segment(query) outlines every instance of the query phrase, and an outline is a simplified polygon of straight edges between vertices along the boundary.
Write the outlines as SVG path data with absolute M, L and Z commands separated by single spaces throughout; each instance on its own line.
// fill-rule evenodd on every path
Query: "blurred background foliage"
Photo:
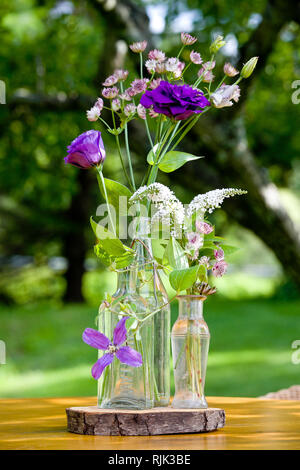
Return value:
M 240 112 L 257 173 L 268 180 L 257 195 L 246 182 L 253 176 L 237 171 L 220 143 L 219 124 L 224 129 L 235 119 L 226 111 L 216 117 L 216 128 L 208 123 L 219 149 L 210 148 L 204 124 L 199 136 L 184 139 L 186 146 L 198 144 L 198 153 L 207 156 L 205 163 L 192 163 L 189 168 L 170 176 L 160 174 L 160 181 L 171 185 L 183 202 L 187 202 L 198 192 L 216 187 L 217 177 L 227 186 L 232 182 L 248 189 L 250 197 L 232 206 L 228 201 L 212 218 L 220 234 L 240 249 L 231 257 L 229 274 L 216 282 L 218 294 L 206 302 L 206 316 L 212 335 L 207 384 L 207 395 L 257 396 L 299 382 L 299 366 L 291 363 L 291 343 L 300 337 L 299 261 L 300 193 L 300 164 L 299 105 L 292 103 L 292 83 L 300 77 L 299 2 L 274 0 L 238 1 L 229 0 L 206 2 L 199 0 L 168 1 L 106 0 L 51 1 L 33 0 L 2 0 L 0 6 L 0 78 L 6 84 L 6 105 L 0 105 L 0 337 L 6 342 L 7 352 L 6 365 L 0 365 L 0 397 L 79 395 L 92 395 L 96 393 L 95 383 L 88 373 L 96 353 L 81 342 L 81 331 L 88 326 L 93 327 L 98 306 L 106 291 L 114 292 L 116 276 L 104 270 L 93 255 L 93 236 L 87 221 L 102 201 L 92 174 L 63 165 L 66 147 L 78 134 L 96 126 L 86 120 L 85 111 L 100 93 L 101 83 L 117 64 L 126 65 L 133 75 L 135 70 L 134 55 L 127 54 L 126 43 L 145 38 L 171 56 L 176 55 L 180 41 L 178 32 L 185 31 L 198 35 L 197 49 L 206 57 L 209 44 L 216 34 L 223 34 L 228 42 L 220 54 L 220 61 L 230 61 L 238 67 L 252 55 L 251 40 L 265 21 L 265 34 L 273 38 L 269 48 L 261 42 L 260 66 L 252 82 L 242 88 L 245 98 Z M 106 133 L 104 138 L 108 157 L 105 163 L 106 176 L 125 183 L 112 136 Z M 133 140 L 134 162 L 141 180 L 145 166 L 144 137 L 141 129 Z M 256 204 L 261 207 L 261 215 L 250 212 Z M 228 170 L 223 174 L 220 164 L 223 159 Z M 176 319 L 177 305 L 173 305 L 172 320 Z M 279 212 L 278 200 L 273 198 L 275 189 L 281 204 Z M 244 50 L 250 55 L 239 57 Z

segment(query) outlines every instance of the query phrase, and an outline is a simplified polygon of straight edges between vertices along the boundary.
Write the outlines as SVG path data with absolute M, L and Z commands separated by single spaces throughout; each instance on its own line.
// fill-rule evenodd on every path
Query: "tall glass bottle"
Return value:
M 172 350 L 175 385 L 175 395 L 172 403 L 172 407 L 177 408 L 207 408 L 207 404 L 204 392 L 206 372 L 210 335 L 208 327 L 203 317 L 203 302 L 206 298 L 205 296 L 189 295 L 177 296 L 179 303 L 179 315 L 172 329 Z
M 143 261 L 145 267 L 144 271 L 145 279 L 140 274 L 140 286 L 139 291 L 141 296 L 147 300 L 148 307 L 151 311 L 155 311 L 154 320 L 154 335 L 153 339 L 154 357 L 154 406 L 168 406 L 170 399 L 170 306 L 168 302 L 168 296 L 165 289 L 157 268 L 153 259 L 152 246 L 151 238 L 147 236 L 148 231 L 147 219 L 141 219 L 140 225 L 138 231 L 139 235 L 136 244 L 138 259 Z
M 153 316 L 141 324 L 137 331 L 128 329 L 126 321 L 127 333 L 127 338 L 126 345 L 142 353 L 143 363 L 142 367 L 133 367 L 120 362 L 115 358 L 111 365 L 106 368 L 98 382 L 98 406 L 102 408 L 115 409 L 143 409 L 152 408 L 154 404 L 154 386 L 152 376 L 153 366 L 153 340 L 154 332 L 153 325 Z M 127 309 L 134 312 L 138 320 L 143 320 L 149 312 L 149 308 L 146 301 L 139 295 L 138 288 L 138 275 L 142 267 L 137 263 L 135 263 L 128 268 L 118 272 L 118 283 L 117 290 L 113 296 L 113 303 L 112 308 L 105 310 L 103 314 L 98 316 L 98 325 L 99 331 L 103 332 L 107 337 L 112 338 L 114 329 L 119 319 L 118 313 L 123 312 Z M 101 350 L 98 355 L 102 355 Z

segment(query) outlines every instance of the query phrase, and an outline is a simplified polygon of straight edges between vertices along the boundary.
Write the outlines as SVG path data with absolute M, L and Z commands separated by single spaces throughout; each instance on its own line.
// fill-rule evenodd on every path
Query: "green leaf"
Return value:
M 166 241 L 164 240 L 154 238 L 151 240 L 152 246 L 152 250 L 154 258 L 159 260 L 161 261 L 163 257 L 165 250 L 165 246 Z
M 199 265 L 186 269 L 173 270 L 170 274 L 169 278 L 171 286 L 176 292 L 180 292 L 189 288 L 196 282 L 199 266 Z
M 175 151 L 170 151 L 165 154 L 161 160 L 159 164 L 159 169 L 164 172 L 168 173 L 174 171 L 179 168 L 183 166 L 186 162 L 199 159 L 205 157 L 199 156 L 195 156 L 191 154 L 183 152 Z
M 125 268 L 130 265 L 133 261 L 135 256 L 135 254 L 130 252 L 127 252 L 121 256 L 114 258 L 113 265 L 113 267 L 117 269 L 121 269 Z
M 125 186 L 115 181 L 105 178 L 104 180 L 109 204 L 113 205 L 117 211 L 121 213 L 124 212 L 125 216 L 127 211 L 120 207 L 120 197 L 122 196 L 127 198 L 126 204 L 131 196 L 132 196 L 132 192 Z M 105 199 L 105 194 L 101 179 L 99 179 L 99 187 L 102 195 Z M 126 206 L 127 208 L 127 203 Z
M 172 268 L 177 269 L 185 269 L 189 267 L 188 259 L 187 258 L 184 251 L 180 245 L 175 238 L 171 237 L 166 247 L 163 258 Z
M 230 255 L 236 252 L 239 248 L 233 246 L 227 245 L 222 244 L 221 248 L 223 249 L 225 255 Z
M 207 272 L 207 268 L 203 265 L 199 265 L 198 276 L 199 280 L 202 282 L 208 282 Z
M 104 250 L 103 251 L 102 247 L 98 244 L 94 246 L 94 250 L 95 254 L 105 266 L 109 267 L 112 263 L 112 259 L 110 255 Z
M 125 252 L 123 255 L 116 257 L 107 253 L 103 248 L 101 245 L 101 241 L 94 246 L 94 251 L 96 255 L 104 265 L 108 267 L 110 266 L 114 268 L 115 269 L 120 269 L 125 268 L 131 264 L 134 258 L 135 254 L 130 252 Z
M 91 216 L 90 221 L 93 230 L 98 240 L 98 244 L 100 245 L 102 249 L 108 253 L 108 255 L 111 255 L 115 257 L 121 256 L 127 252 L 133 253 L 135 251 L 125 245 L 117 238 L 116 238 L 114 234 L 105 228 L 100 224 L 95 222 Z
M 155 156 L 157 150 L 161 144 L 159 141 L 151 150 L 150 150 L 147 156 L 147 160 L 148 164 L 152 165 L 154 164 Z

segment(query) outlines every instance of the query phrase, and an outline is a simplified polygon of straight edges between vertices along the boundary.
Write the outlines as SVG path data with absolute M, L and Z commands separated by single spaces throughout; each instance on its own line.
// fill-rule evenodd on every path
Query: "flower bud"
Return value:
M 226 40 L 225 42 L 223 36 L 221 36 L 219 35 L 213 42 L 210 47 L 210 51 L 212 55 L 213 54 L 217 53 L 218 50 L 226 44 Z
M 258 57 L 252 57 L 243 67 L 241 71 L 240 76 L 243 78 L 248 78 L 253 72 L 256 66 L 258 59 Z

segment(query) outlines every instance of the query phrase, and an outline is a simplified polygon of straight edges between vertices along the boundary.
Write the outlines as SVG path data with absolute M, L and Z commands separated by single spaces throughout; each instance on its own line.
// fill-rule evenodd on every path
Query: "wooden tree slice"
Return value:
M 225 413 L 223 409 L 214 408 L 202 409 L 186 409 L 160 408 L 154 408 L 147 410 L 111 410 L 101 409 L 94 406 L 88 407 L 74 407 L 66 409 L 68 426 L 68 431 L 79 434 L 92 435 L 131 436 L 139 435 L 144 436 L 166 434 L 199 433 L 214 431 L 225 426 Z

